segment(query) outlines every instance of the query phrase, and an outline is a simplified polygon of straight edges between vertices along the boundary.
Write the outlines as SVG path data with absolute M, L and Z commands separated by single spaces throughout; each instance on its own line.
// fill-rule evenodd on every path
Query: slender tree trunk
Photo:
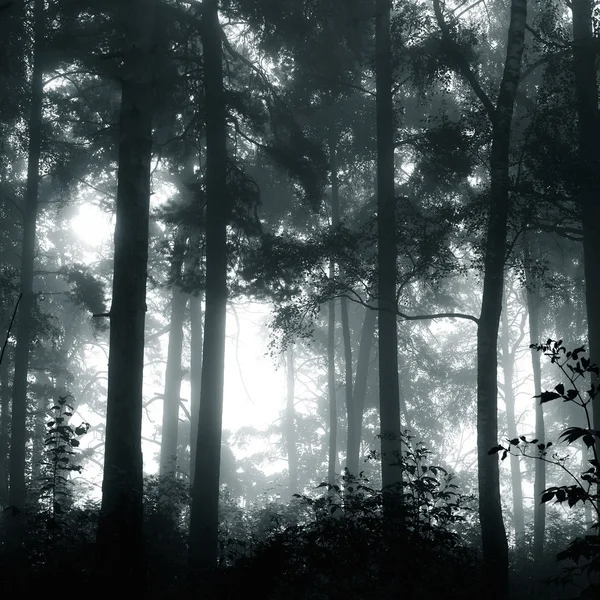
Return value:
M 289 480 L 289 497 L 298 492 L 298 458 L 296 444 L 295 411 L 295 378 L 294 355 L 294 349 L 291 344 L 287 349 L 286 366 L 287 397 L 286 408 L 286 417 L 285 422 L 286 432 L 285 436 L 287 449 Z
M 32 412 L 33 422 L 33 429 L 31 443 L 31 479 L 35 487 L 38 482 L 42 471 L 42 463 L 44 460 L 44 455 L 46 431 L 45 423 L 48 415 L 48 409 L 53 405 L 48 402 L 53 400 L 51 390 L 53 390 L 53 383 L 50 378 L 43 370 L 36 374 L 36 382 L 40 389 L 35 400 L 35 408 Z M 41 391 L 42 385 L 46 391 Z
M 102 501 L 97 536 L 100 569 L 109 581 L 120 581 L 120 592 L 126 595 L 138 595 L 143 592 L 142 551 L 142 456 L 141 441 L 143 372 L 150 189 L 150 168 L 152 145 L 153 85 L 153 62 L 154 0 L 134 0 L 125 10 L 128 31 L 121 104 L 118 162 L 113 290 L 110 314 L 110 346 L 108 370 L 108 392 Z
M 349 439 L 351 430 L 356 432 L 357 426 L 356 420 L 357 416 L 353 394 L 353 368 L 352 345 L 348 308 L 348 298 L 341 298 L 340 301 L 342 332 L 342 337 L 344 353 L 345 377 L 345 394 L 347 421 L 347 440 Z
M 502 302 L 509 202 L 509 163 L 510 141 L 515 97 L 520 78 L 528 0 L 512 0 L 505 66 L 494 114 L 492 118 L 491 179 L 491 202 L 485 246 L 483 294 L 478 333 L 477 358 L 478 371 L 477 388 L 477 426 L 479 501 L 479 510 L 482 533 L 484 580 L 489 582 L 492 597 L 502 600 L 508 598 L 508 548 L 501 508 L 498 456 L 488 454 L 489 450 L 498 443 L 497 408 L 497 349 L 499 322 L 502 309 Z
M 570 5 L 573 17 L 573 63 L 577 102 L 579 149 L 579 177 L 583 234 L 584 264 L 589 350 L 592 363 L 600 363 L 600 205 L 598 201 L 600 193 L 600 151 L 598 144 L 599 123 L 597 77 L 597 42 L 593 32 L 592 12 L 594 4 L 593 0 L 573 0 Z M 593 428 L 600 431 L 600 395 L 596 395 L 593 401 Z
M 347 298 L 343 297 L 340 300 L 340 316 L 342 328 L 342 337 L 344 353 L 345 375 L 345 397 L 346 405 L 348 437 L 351 430 L 356 431 L 356 410 L 354 409 L 353 394 L 353 372 L 352 353 Z M 330 155 L 331 185 L 332 227 L 335 228 L 339 226 L 341 217 L 337 153 L 337 133 L 335 128 L 331 128 L 329 145 Z M 340 278 L 344 273 L 340 272 Z
M 0 511 L 8 505 L 8 465 L 9 433 L 9 421 L 10 417 L 9 410 L 10 399 L 9 362 L 6 352 L 0 365 Z
M 508 435 L 510 439 L 518 438 L 515 411 L 515 398 L 513 390 L 514 362 L 514 355 L 510 349 L 510 332 L 506 305 L 502 315 L 502 334 L 501 338 L 502 356 L 502 366 L 504 378 L 504 395 L 506 410 Z M 515 541 L 517 550 L 523 550 L 524 543 L 525 527 L 523 503 L 523 496 L 520 466 L 520 461 L 518 456 L 510 454 L 511 482 L 513 505 L 513 525 L 515 533 Z
M 232 200 L 228 192 L 226 180 L 227 150 L 226 143 L 227 139 L 225 101 L 223 81 L 221 28 L 219 22 L 217 0 L 204 0 L 203 5 L 203 23 L 202 38 L 204 54 L 204 71 L 206 130 L 206 191 L 207 201 L 206 298 L 204 344 L 202 371 L 202 401 L 200 405 L 190 531 L 190 568 L 193 575 L 204 573 L 216 567 L 217 560 L 219 485 L 223 398 L 227 289 L 227 239 L 226 230 L 232 209 Z
M 185 249 L 186 235 L 181 225 L 176 235 L 173 253 L 170 276 L 172 291 L 170 327 L 165 378 L 160 463 L 160 472 L 162 476 L 172 477 L 176 474 L 177 458 L 177 447 L 182 370 L 183 325 L 185 318 L 185 308 L 187 301 L 187 296 L 180 287 L 181 273 Z
M 335 305 L 335 299 L 331 299 L 328 303 L 328 343 L 327 347 L 328 361 L 328 387 L 329 409 L 329 448 L 328 483 L 332 485 L 335 483 L 335 477 L 337 470 L 337 452 L 338 448 L 337 437 L 338 414 L 337 407 L 335 354 L 335 328 L 336 324 Z M 335 133 L 331 132 L 330 137 L 329 149 L 330 153 L 330 167 L 332 183 L 331 196 L 331 207 L 332 213 L 331 224 L 334 229 L 339 226 L 340 219 L 339 188 L 337 170 L 336 147 Z M 332 282 L 335 277 L 335 263 L 331 260 L 329 268 L 329 278 Z
M 366 308 L 361 332 L 353 391 L 353 407 L 354 417 L 348 420 L 348 442 L 346 467 L 350 473 L 356 476 L 360 475 L 360 446 L 362 434 L 362 425 L 366 394 L 371 353 L 377 320 L 377 311 Z
M 396 264 L 397 258 L 396 235 L 396 216 L 394 154 L 394 121 L 392 87 L 393 81 L 390 26 L 391 16 L 391 0 L 376 0 L 376 77 L 377 187 L 378 263 L 378 294 L 379 308 L 378 319 L 379 341 L 379 383 L 382 461 L 382 481 L 384 493 L 384 504 L 390 513 L 394 514 L 402 492 L 402 471 L 399 463 L 401 450 L 396 317 L 397 310 L 396 291 Z
M 329 434 L 328 465 L 327 480 L 330 485 L 335 484 L 337 448 L 337 409 L 336 386 L 335 355 L 335 300 L 331 299 L 328 303 L 328 325 L 327 348 L 328 395 L 329 411 Z M 329 273 L 330 280 L 334 277 L 334 273 L 333 264 L 330 264 Z
M 193 487 L 195 470 L 198 433 L 198 426 L 201 397 L 202 358 L 203 340 L 203 324 L 202 295 L 190 295 L 189 303 L 191 336 L 190 367 L 191 374 L 190 429 L 190 482 Z
M 22 512 L 25 507 L 26 495 L 25 474 L 27 393 L 27 383 L 30 349 L 33 321 L 32 313 L 34 304 L 33 287 L 33 275 L 38 207 L 39 171 L 41 150 L 43 83 L 43 50 L 45 30 L 45 12 L 43 0 L 34 0 L 34 34 L 33 67 L 31 83 L 31 99 L 28 132 L 29 143 L 28 154 L 27 180 L 24 200 L 22 237 L 20 286 L 22 295 L 17 322 L 14 367 L 10 453 L 10 479 L 9 504 Z
M 535 464 L 534 487 L 534 529 L 533 556 L 536 564 L 540 564 L 543 559 L 545 535 L 546 504 L 541 502 L 541 496 L 546 487 L 546 471 L 545 462 L 536 459 Z M 530 334 L 530 344 L 537 344 L 541 342 L 539 329 L 541 300 L 536 289 L 536 284 L 532 278 L 530 264 L 531 257 L 526 237 L 525 260 L 526 293 Z M 531 355 L 534 389 L 534 395 L 538 398 L 542 394 L 541 377 L 541 353 L 532 347 Z M 535 437 L 543 443 L 545 440 L 545 429 L 543 404 L 537 399 L 535 405 Z

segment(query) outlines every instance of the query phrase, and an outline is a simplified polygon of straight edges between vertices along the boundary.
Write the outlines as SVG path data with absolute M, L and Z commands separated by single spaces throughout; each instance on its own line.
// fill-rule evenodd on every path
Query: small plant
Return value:
M 511 453 L 518 452 L 525 457 L 537 459 L 557 466 L 567 474 L 572 484 L 548 487 L 542 494 L 540 501 L 544 503 L 552 501 L 559 504 L 566 502 L 571 509 L 580 502 L 591 506 L 597 519 L 591 528 L 597 530 L 596 534 L 577 538 L 569 544 L 568 548 L 557 555 L 558 561 L 570 561 L 572 566 L 566 569 L 561 577 L 553 578 L 552 583 L 575 583 L 580 578 L 588 584 L 580 598 L 597 598 L 600 591 L 600 486 L 600 431 L 593 429 L 590 411 L 590 406 L 600 390 L 594 382 L 600 374 L 600 368 L 587 358 L 583 346 L 568 352 L 561 340 L 556 341 L 549 339 L 545 344 L 532 344 L 531 348 L 541 351 L 560 369 L 568 383 L 567 387 L 562 383 L 557 384 L 552 391 L 545 391 L 536 397 L 542 404 L 559 399 L 578 405 L 585 414 L 586 427 L 568 427 L 559 435 L 559 441 L 569 445 L 579 440 L 583 443 L 587 452 L 591 451 L 593 456 L 589 461 L 590 468 L 578 475 L 567 466 L 566 456 L 555 449 L 550 451 L 553 443 L 521 436 L 506 440 L 507 444 L 494 446 L 488 454 L 502 453 L 502 461 Z M 583 390 L 583 385 L 589 389 Z
M 45 440 L 46 452 L 46 458 L 43 463 L 43 473 L 41 477 L 40 499 L 45 506 L 47 516 L 46 527 L 50 535 L 54 536 L 61 533 L 62 527 L 62 518 L 69 503 L 72 498 L 71 482 L 68 474 L 73 471 L 80 472 L 83 468 L 74 462 L 73 458 L 80 443 L 77 438 L 88 432 L 90 426 L 87 422 L 73 428 L 68 422 L 73 413 L 73 406 L 67 402 L 71 396 L 67 395 L 60 397 L 52 408 L 54 415 L 52 419 L 46 423 L 47 430 Z

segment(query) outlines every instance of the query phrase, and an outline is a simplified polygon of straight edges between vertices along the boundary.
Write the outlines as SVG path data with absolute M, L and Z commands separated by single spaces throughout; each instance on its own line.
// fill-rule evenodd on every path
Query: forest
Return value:
M 600 117 L 598 102 L 600 2 L 596 0 L 0 0 L 0 590 L 5 598 L 70 595 L 97 597 L 297 600 L 376 599 L 600 599 Z

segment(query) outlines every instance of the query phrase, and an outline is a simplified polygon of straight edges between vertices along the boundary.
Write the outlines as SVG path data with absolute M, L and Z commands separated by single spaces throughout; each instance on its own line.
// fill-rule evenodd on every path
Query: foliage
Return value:
M 295 494 L 296 500 L 288 506 L 269 506 L 254 514 L 253 520 L 262 535 L 252 534 L 245 554 L 223 573 L 221 594 L 240 599 L 245 589 L 261 589 L 263 597 L 271 599 L 284 598 L 351 597 L 358 598 L 393 597 L 401 592 L 403 598 L 420 598 L 441 594 L 452 597 L 469 592 L 464 582 L 471 581 L 473 592 L 478 584 L 473 572 L 476 568 L 474 554 L 463 546 L 453 526 L 463 519 L 465 500 L 444 468 L 427 465 L 431 453 L 421 444 L 414 444 L 407 434 L 406 448 L 402 458 L 406 482 L 404 512 L 401 522 L 390 522 L 383 516 L 383 491 L 373 489 L 362 475 L 356 477 L 345 471 L 337 484 L 322 483 L 316 488 L 324 491 L 321 495 Z
M 72 501 L 71 487 L 73 482 L 69 478 L 69 472 L 81 472 L 82 466 L 74 462 L 73 458 L 80 443 L 77 438 L 87 433 L 90 426 L 87 422 L 73 428 L 68 422 L 73 413 L 73 406 L 68 403 L 69 396 L 60 396 L 52 409 L 55 413 L 53 419 L 46 423 L 47 430 L 45 442 L 46 450 L 46 456 L 41 477 L 40 500 L 47 515 L 46 527 L 52 536 L 64 535 L 65 524 L 62 519 L 66 508 Z
M 579 347 L 568 351 L 561 340 L 548 339 L 545 344 L 532 344 L 531 348 L 542 351 L 552 364 L 556 364 L 569 384 L 567 389 L 563 383 L 559 383 L 550 391 L 546 390 L 536 397 L 543 403 L 559 399 L 579 406 L 584 413 L 587 427 L 568 427 L 560 434 L 559 441 L 570 445 L 580 439 L 584 444 L 583 452 L 591 451 L 593 458 L 589 459 L 590 468 L 578 475 L 567 464 L 569 456 L 555 449 L 549 454 L 552 443 L 520 436 L 506 441 L 507 445 L 499 444 L 490 450 L 489 454 L 502 453 L 502 461 L 511 453 L 518 451 L 523 456 L 540 460 L 557 466 L 567 474 L 572 481 L 570 485 L 549 486 L 542 494 L 540 501 L 546 503 L 554 500 L 555 504 L 567 503 L 570 509 L 579 503 L 591 505 L 596 520 L 591 527 L 597 533 L 575 538 L 565 550 L 558 553 L 557 560 L 566 562 L 562 573 L 551 580 L 556 583 L 582 586 L 581 598 L 596 598 L 600 589 L 600 477 L 599 447 L 600 432 L 592 428 L 590 409 L 592 401 L 600 391 L 597 384 L 600 368 L 585 357 L 585 348 Z M 587 390 L 582 390 L 582 386 L 589 386 Z

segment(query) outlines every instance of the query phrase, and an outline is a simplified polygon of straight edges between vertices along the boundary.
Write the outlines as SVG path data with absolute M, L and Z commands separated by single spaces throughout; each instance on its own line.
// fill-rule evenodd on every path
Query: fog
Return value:
M 400 598 L 595 599 L 600 591 L 600 409 L 598 387 L 600 352 L 600 174 L 596 3 L 589 1 L 346 0 L 110 1 L 0 0 L 0 479 L 0 589 L 14 595 L 86 593 L 144 598 Z

